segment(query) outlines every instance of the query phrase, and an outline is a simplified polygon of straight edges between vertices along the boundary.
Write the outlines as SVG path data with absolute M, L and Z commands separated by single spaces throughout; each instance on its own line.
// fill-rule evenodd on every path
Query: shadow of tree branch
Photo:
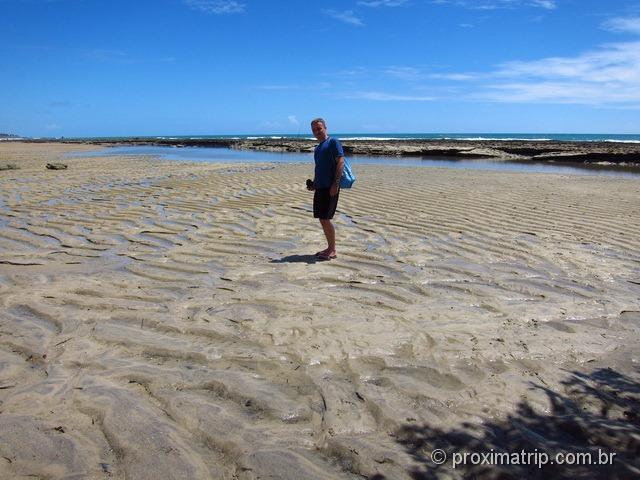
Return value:
M 502 420 L 478 425 L 466 423 L 459 428 L 448 431 L 426 425 L 418 426 L 406 425 L 399 431 L 397 440 L 419 465 L 409 473 L 415 479 L 450 478 L 523 479 L 557 479 L 592 478 L 615 479 L 640 478 L 640 382 L 606 367 L 588 374 L 573 371 L 563 385 L 563 394 L 532 383 L 532 388 L 542 390 L 549 400 L 550 412 L 536 412 L 527 402 L 519 402 L 515 413 Z M 431 459 L 431 451 L 436 448 L 446 451 L 448 461 L 437 466 Z M 547 455 L 549 462 L 543 465 L 535 464 L 536 460 L 544 461 L 544 457 L 521 457 L 520 452 Z M 453 468 L 454 455 L 459 461 L 466 452 L 468 461 Z M 554 458 L 557 453 L 563 455 L 561 464 Z M 482 453 L 494 453 L 493 457 L 481 457 Z

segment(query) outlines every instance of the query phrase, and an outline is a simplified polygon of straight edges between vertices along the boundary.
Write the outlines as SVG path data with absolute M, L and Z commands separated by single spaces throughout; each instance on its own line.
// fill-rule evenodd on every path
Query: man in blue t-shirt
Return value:
M 336 257 L 335 229 L 331 221 L 335 213 L 339 195 L 339 186 L 344 164 L 344 154 L 342 146 L 337 139 L 329 137 L 325 121 L 321 118 L 316 118 L 311 123 L 312 132 L 319 143 L 314 150 L 315 172 L 313 183 L 308 186 L 309 190 L 314 190 L 314 201 L 313 205 L 314 217 L 319 219 L 328 243 L 328 248 L 316 253 L 317 258 L 324 260 L 329 260 Z

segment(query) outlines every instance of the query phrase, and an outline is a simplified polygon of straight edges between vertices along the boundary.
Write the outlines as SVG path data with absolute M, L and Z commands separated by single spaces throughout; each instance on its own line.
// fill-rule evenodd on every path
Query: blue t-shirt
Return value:
M 330 188 L 335 179 L 336 171 L 336 162 L 338 157 L 344 156 L 343 148 L 340 142 L 336 139 L 329 137 L 315 147 L 314 155 L 315 165 L 315 178 L 314 182 L 315 188 Z

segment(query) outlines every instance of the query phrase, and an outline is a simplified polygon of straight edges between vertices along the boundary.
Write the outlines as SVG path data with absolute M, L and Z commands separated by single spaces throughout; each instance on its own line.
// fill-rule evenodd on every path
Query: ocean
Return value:
M 559 133 L 552 134 L 530 133 L 339 133 L 331 132 L 331 135 L 342 140 L 422 140 L 476 140 L 510 141 L 517 140 L 542 141 L 606 142 L 640 143 L 640 134 L 581 134 Z M 256 134 L 221 135 L 140 136 L 116 137 L 66 137 L 70 140 L 93 140 L 114 141 L 134 138 L 139 139 L 163 139 L 167 140 L 210 139 L 259 139 L 263 138 L 280 139 L 290 138 L 313 139 L 310 133 L 306 134 L 270 134 L 266 135 Z

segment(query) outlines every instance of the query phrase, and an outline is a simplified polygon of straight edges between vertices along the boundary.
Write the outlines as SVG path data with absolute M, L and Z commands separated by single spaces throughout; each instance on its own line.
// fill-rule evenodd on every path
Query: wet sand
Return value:
M 0 171 L 0 478 L 88 478 L 420 478 L 432 475 L 462 476 L 463 470 L 436 470 L 424 455 L 450 432 L 463 432 L 479 439 L 478 429 L 512 424 L 524 405 L 549 424 L 556 409 L 551 392 L 593 411 L 597 400 L 579 398 L 566 379 L 611 370 L 638 386 L 640 318 L 640 179 L 361 165 L 355 189 L 342 192 L 336 221 L 339 259 L 317 263 L 312 253 L 324 248 L 321 230 L 311 214 L 312 194 L 303 187 L 311 165 L 191 164 L 136 157 L 69 158 L 67 170 L 45 170 L 46 162 L 59 162 L 64 152 L 96 150 L 94 145 L 0 143 L 0 163 L 15 163 L 20 170 Z M 598 444 L 620 452 L 620 467 L 634 469 L 634 460 L 624 461 L 624 449 L 639 446 L 603 435 Z M 537 439 L 524 428 L 517 430 L 528 445 L 555 443 L 542 426 Z M 635 425 L 628 406 L 609 410 L 607 418 Z M 615 394 L 632 400 L 640 389 Z M 509 439 L 493 446 L 510 449 Z

